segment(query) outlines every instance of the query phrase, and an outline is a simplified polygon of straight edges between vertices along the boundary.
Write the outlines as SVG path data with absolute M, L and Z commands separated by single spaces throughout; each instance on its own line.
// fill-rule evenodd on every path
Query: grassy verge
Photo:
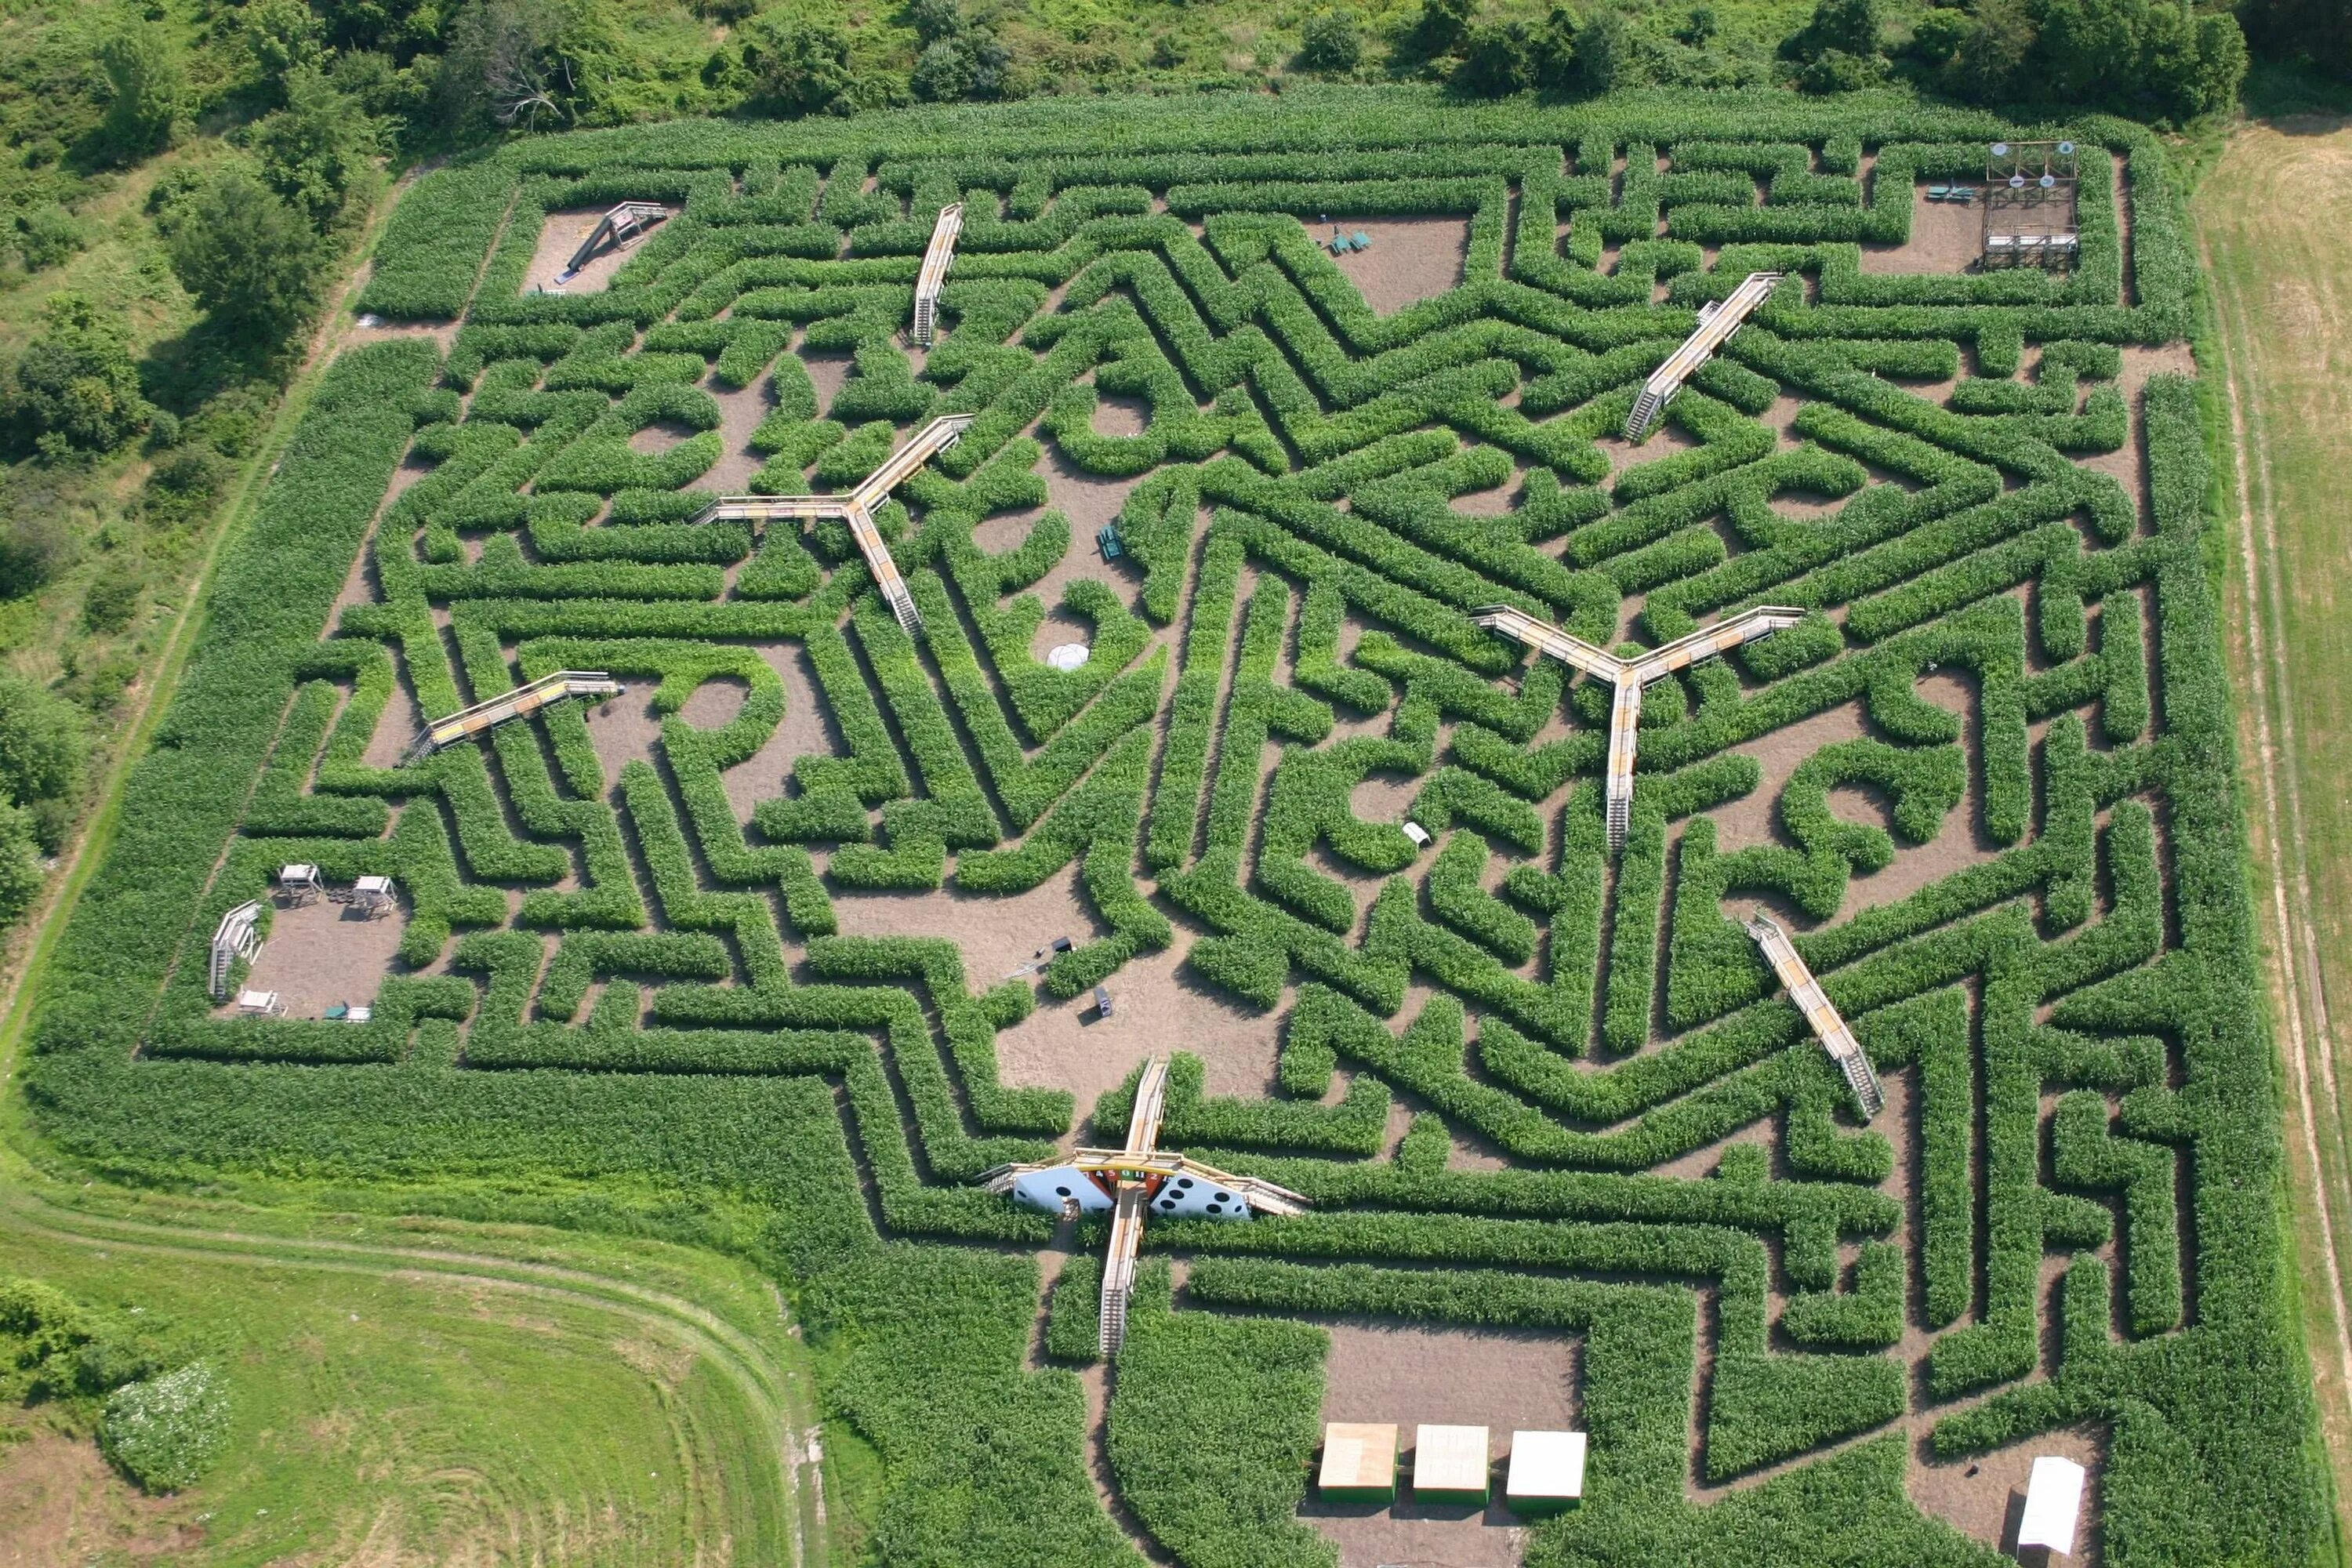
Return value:
M 2239 695 L 2257 917 L 2261 920 L 2282 1057 L 2293 1244 L 2302 1263 L 2299 1308 L 2314 1366 L 2337 1500 L 2352 1494 L 2352 1335 L 2343 1288 L 2352 1258 L 2352 1154 L 2341 1088 L 2348 1068 L 2341 1015 L 2352 1010 L 2352 803 L 2340 784 L 2352 758 L 2352 627 L 2338 612 L 2334 591 L 2346 565 L 2340 477 L 2352 458 L 2352 388 L 2341 373 L 2352 272 L 2332 217 L 2352 196 L 2352 126 L 2309 118 L 2248 125 L 2205 158 L 2194 211 L 2213 293 L 2206 357 L 2221 380 L 2214 417 L 2236 461 L 2222 471 L 2221 568 Z
M 485 1547 L 527 1558 L 690 1562 L 700 1549 L 756 1562 L 788 1562 L 802 1525 L 802 1456 L 787 1445 L 806 1422 L 807 1384 L 772 1290 L 750 1268 L 684 1248 L 607 1243 L 516 1227 L 310 1218 L 232 1205 L 88 1191 L 45 1194 L 19 1165 L 0 1205 L 0 1273 L 36 1276 L 96 1304 L 138 1308 L 199 1329 L 236 1391 L 229 1458 L 185 1497 L 152 1504 L 59 1465 L 49 1443 L 0 1447 L 0 1492 L 18 1497 L 13 1532 L 56 1531 L 58 1510 L 79 1510 L 73 1551 L 168 1547 L 174 1561 L 197 1563 L 350 1556 L 365 1542 L 390 1557 L 440 1561 Z M 5 1484 L 12 1463 L 32 1472 Z

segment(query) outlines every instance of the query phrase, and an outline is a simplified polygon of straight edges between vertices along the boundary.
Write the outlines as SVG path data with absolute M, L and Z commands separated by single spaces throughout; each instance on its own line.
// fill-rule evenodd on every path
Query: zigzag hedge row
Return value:
M 2207 467 L 2193 386 L 2140 357 L 2187 331 L 2195 283 L 2160 148 L 2124 123 L 2014 128 L 1967 112 L 1663 98 L 1454 110 L 1412 93 L 1330 93 L 1308 102 L 1075 103 L 784 126 L 685 124 L 530 141 L 422 180 L 393 220 L 364 303 L 401 321 L 460 320 L 446 361 L 424 337 L 359 351 L 334 367 L 218 581 L 199 653 L 47 978 L 26 1093 L 60 1150 L 133 1177 L 288 1183 L 359 1201 L 664 1233 L 757 1257 L 788 1286 L 821 1356 L 828 1415 L 874 1447 L 886 1479 L 872 1549 L 887 1563 L 1134 1563 L 1086 1474 L 1087 1399 L 1063 1364 L 1095 1358 L 1097 1222 L 1047 1294 L 1030 1255 L 1054 1230 L 972 1184 L 990 1167 L 1120 1132 L 1140 1054 L 1175 1050 L 1164 1140 L 1308 1195 L 1307 1217 L 1246 1226 L 1153 1222 L 1145 1288 L 1112 1379 L 1104 1447 L 1128 1520 L 1188 1564 L 1321 1562 L 1329 1548 L 1299 1513 L 1321 1388 L 1321 1320 L 1355 1314 L 1574 1335 L 1593 1460 L 1585 1508 L 1532 1531 L 1531 1563 L 1985 1563 L 1990 1552 L 1913 1506 L 1904 1417 L 1955 1460 L 2069 1427 L 2100 1434 L 2099 1549 L 2114 1563 L 2301 1563 L 2325 1528 L 2303 1364 L 2281 1316 L 2274 1110 L 2242 900 L 2227 696 L 2201 550 Z M 236 1018 L 205 994 L 210 926 L 291 858 L 397 880 L 404 925 L 368 1025 Z M 1987 138 L 2042 129 L 2084 143 L 2082 264 L 2065 275 L 1864 273 L 1863 250 L 1909 236 L 1919 182 L 1972 176 Z M 1599 796 L 1610 691 L 1480 630 L 1473 613 L 1507 600 L 1599 643 L 1653 645 L 1759 602 L 1801 606 L 1804 622 L 1646 691 L 1628 844 L 1611 854 Z M 693 522 L 710 488 L 838 491 L 936 413 L 973 414 L 971 430 L 877 512 L 926 630 L 902 631 L 843 527 Z M 1382 314 L 1311 237 L 1323 211 L 1375 228 L 1404 214 L 1460 220 L 1461 282 Z M 1866 1126 L 1737 921 L 1774 909 L 1886 1077 L 1895 1108 Z M 601 289 L 524 295 L 547 216 L 633 197 L 674 209 Z M 1747 269 L 1793 274 L 1635 450 L 1615 439 L 1640 382 Z M 611 669 L 632 689 L 404 764 L 404 726 L 568 667 Z M 929 918 L 1066 888 L 1071 949 L 1002 982 Z M 1079 1037 L 1129 1079 L 1093 1105 L 1034 1075 L 1066 1005 L 1104 983 L 1122 1005 Z M 969 219 L 933 349 L 899 341 L 932 211 L 961 198 Z M 1266 1093 L 1211 1092 L 1255 1014 Z M 1095 559 L 1081 506 L 1116 510 L 1125 558 Z M 1035 657 L 1053 640 L 1089 644 L 1076 672 Z

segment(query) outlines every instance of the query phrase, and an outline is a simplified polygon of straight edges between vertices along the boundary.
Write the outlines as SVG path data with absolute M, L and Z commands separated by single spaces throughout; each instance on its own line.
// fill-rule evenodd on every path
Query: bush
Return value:
M 84 242 L 82 227 L 70 212 L 56 202 L 33 205 L 16 213 L 14 245 L 26 271 L 36 272 L 62 263 L 81 248 Z
M 141 393 L 127 335 L 117 319 L 79 293 L 68 291 L 54 295 L 42 306 L 43 331 L 23 352 L 0 391 L 0 416 L 7 420 L 13 444 L 33 447 L 47 454 L 109 452 L 124 444 L 145 426 L 153 411 Z
M 307 316 L 317 300 L 325 252 L 318 237 L 302 218 L 249 171 L 233 165 L 217 174 L 172 215 L 166 246 L 174 273 L 198 303 L 226 328 L 253 333 L 268 348 L 279 347 Z
M 1358 19 L 1353 12 L 1343 8 L 1315 12 L 1302 25 L 1302 42 L 1297 61 L 1301 69 L 1325 74 L 1342 75 L 1355 71 L 1361 58 L 1361 38 Z
M 100 1426 L 100 1444 L 108 1458 L 142 1489 L 153 1493 L 177 1492 L 195 1484 L 217 1459 L 227 1439 L 230 1413 L 226 1380 L 211 1363 L 198 1361 L 159 1377 L 125 1384 L 109 1399 Z
M 1530 89 L 1536 82 L 1534 61 L 1528 32 L 1518 23 L 1476 27 L 1466 37 L 1462 59 L 1450 79 L 1454 86 L 1474 97 L 1503 98 Z
M 120 21 L 100 46 L 98 60 L 107 83 L 107 109 L 99 136 L 103 146 L 119 162 L 132 163 L 168 143 L 186 91 L 183 65 L 176 47 L 162 29 L 143 20 Z

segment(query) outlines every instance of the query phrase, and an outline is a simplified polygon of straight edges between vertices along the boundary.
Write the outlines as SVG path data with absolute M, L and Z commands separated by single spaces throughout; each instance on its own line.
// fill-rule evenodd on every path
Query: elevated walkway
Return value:
M 935 341 L 938 298 L 953 260 L 955 246 L 962 225 L 963 206 L 960 202 L 944 206 L 939 214 L 919 273 L 913 307 L 912 339 L 919 346 L 929 348 Z
M 875 471 L 850 492 L 851 499 L 861 507 L 870 510 L 880 505 L 898 487 L 938 454 L 959 443 L 977 416 L 966 414 L 938 416 L 921 428 L 908 441 L 893 451 Z
M 503 694 L 475 704 L 425 726 L 402 760 L 404 766 L 448 745 L 475 737 L 499 724 L 524 716 L 566 698 L 617 695 L 625 689 L 622 684 L 603 671 L 557 671 Z
M 1174 1216 L 1241 1220 L 1261 1215 L 1295 1215 L 1307 1212 L 1308 1199 L 1268 1181 L 1230 1174 L 1156 1146 L 1165 1107 L 1167 1060 L 1158 1057 L 1148 1061 L 1139 1080 L 1124 1149 L 1081 1149 L 1059 1163 L 1003 1165 L 982 1173 L 979 1181 L 987 1192 L 1066 1215 L 1111 1213 L 1112 1223 L 1101 1284 L 1098 1349 L 1106 1360 L 1116 1356 L 1123 1339 L 1144 1224 L 1153 1211 Z
M 1474 623 L 1598 679 L 1609 681 L 1614 688 L 1605 774 L 1604 814 L 1611 852 L 1621 853 L 1630 825 L 1630 808 L 1643 690 L 1650 684 L 1703 660 L 1802 620 L 1802 611 L 1780 606 L 1757 606 L 1629 659 L 1601 649 L 1514 605 L 1496 605 L 1474 611 Z
M 871 513 L 898 487 L 938 454 L 959 442 L 976 416 L 954 414 L 932 419 L 846 495 L 776 497 L 742 494 L 719 495 L 692 517 L 690 522 L 740 521 L 761 522 L 784 519 L 806 522 L 837 519 L 845 521 L 877 589 L 909 637 L 922 634 L 920 614 Z
M 1746 922 L 1746 928 L 1771 964 L 1780 982 L 1801 1010 L 1816 1037 L 1842 1071 L 1866 1121 L 1874 1118 L 1884 1107 L 1883 1089 L 1872 1062 L 1785 932 L 1768 917 L 1759 911 Z
M 1701 308 L 1697 327 L 1647 380 L 1630 414 L 1622 433 L 1626 442 L 1638 442 L 1645 437 L 1666 405 L 1689 378 L 1728 341 L 1745 321 L 1769 295 L 1783 275 L 1776 272 L 1751 272 L 1727 299 Z

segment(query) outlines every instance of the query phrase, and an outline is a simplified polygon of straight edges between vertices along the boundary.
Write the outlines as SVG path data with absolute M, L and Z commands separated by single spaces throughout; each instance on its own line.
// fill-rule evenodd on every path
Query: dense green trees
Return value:
M 158 26 L 142 20 L 123 22 L 101 44 L 99 61 L 107 83 L 107 108 L 100 136 L 106 150 L 117 159 L 130 163 L 156 150 L 169 140 L 185 96 L 184 68 L 177 47 Z
M 1359 24 L 1354 12 L 1342 8 L 1317 12 L 1304 22 L 1298 63 L 1303 69 L 1328 74 L 1344 74 L 1354 70 L 1361 59 L 1362 45 Z
M 2202 9 L 2185 0 L 1972 0 L 1965 10 L 1931 10 L 1916 27 L 1910 53 L 1928 67 L 1936 88 L 1965 101 L 1990 104 L 2022 97 L 2090 105 L 2143 118 L 2177 122 L 2223 110 L 2234 102 L 2248 65 L 2245 36 L 2230 12 Z
M 325 250 L 316 231 L 251 170 L 232 164 L 190 195 L 173 215 L 167 233 L 168 255 L 180 282 L 215 320 L 232 331 L 250 332 L 264 345 L 278 344 L 308 313 L 319 297 Z
M 0 419 L 5 420 L 12 446 L 35 448 L 49 458 L 110 451 L 146 426 L 152 411 L 140 388 L 126 334 L 119 320 L 100 311 L 85 295 L 65 291 L 49 299 L 43 310 L 44 331 L 26 348 L 0 387 Z

